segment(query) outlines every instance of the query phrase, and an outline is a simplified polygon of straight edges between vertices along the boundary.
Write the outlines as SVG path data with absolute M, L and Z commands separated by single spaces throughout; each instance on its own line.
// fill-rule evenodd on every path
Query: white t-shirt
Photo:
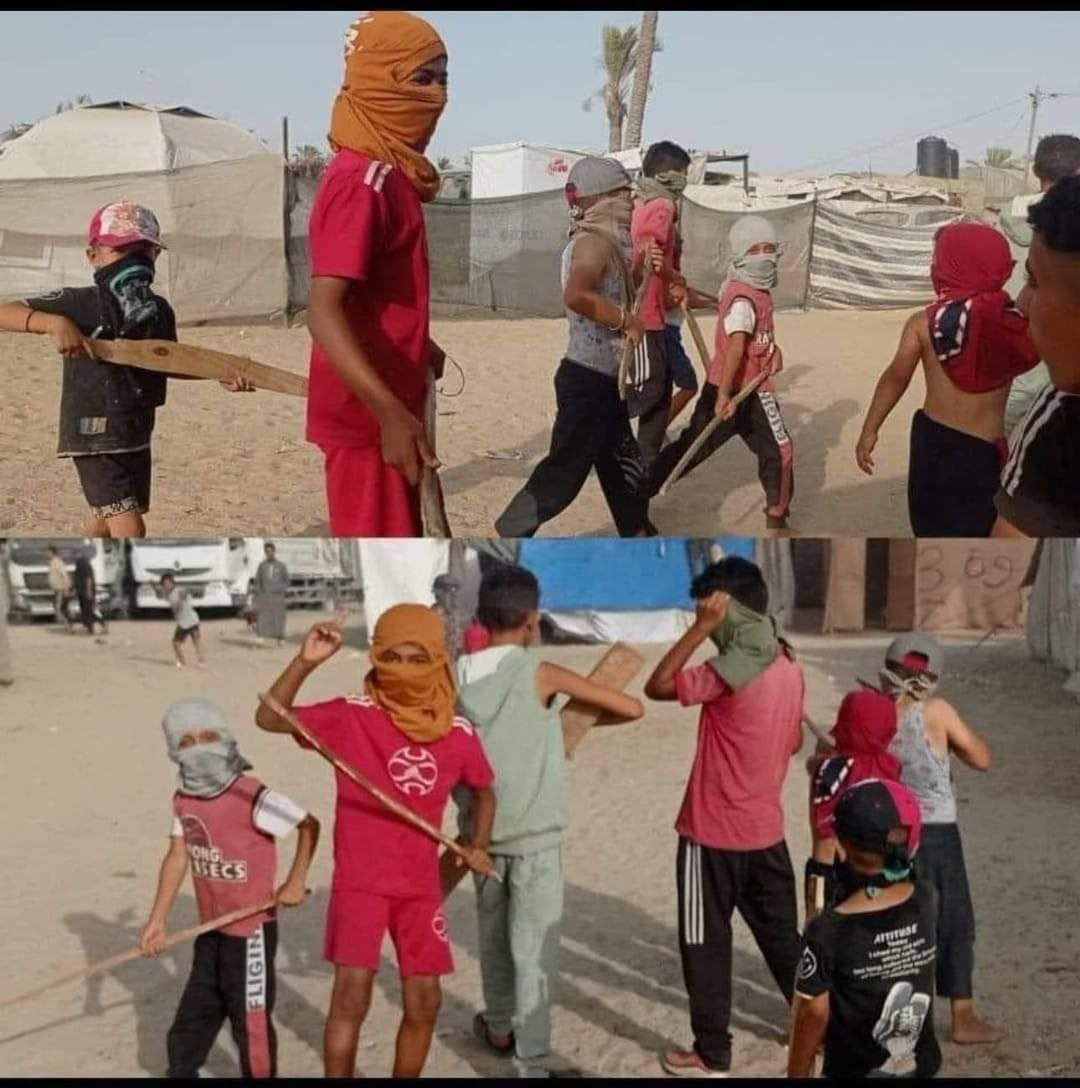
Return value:
M 276 838 L 284 837 L 293 831 L 307 816 L 307 812 L 284 794 L 265 788 L 259 795 L 253 809 L 253 823 L 257 830 Z M 174 816 L 172 823 L 171 837 L 184 837 L 180 819 Z
M 736 298 L 724 319 L 724 331 L 729 336 L 741 332 L 752 336 L 756 325 L 756 316 L 753 306 L 746 298 Z

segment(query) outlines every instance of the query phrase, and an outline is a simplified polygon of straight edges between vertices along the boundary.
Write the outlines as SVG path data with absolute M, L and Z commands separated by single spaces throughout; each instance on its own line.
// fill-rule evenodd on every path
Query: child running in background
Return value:
M 260 902 L 275 900 L 278 906 L 294 907 L 306 899 L 305 881 L 319 838 L 319 822 L 283 794 L 272 791 L 247 772 L 252 767 L 239 753 L 223 711 L 207 699 L 187 698 L 171 705 L 162 720 L 169 757 L 179 768 L 170 845 L 163 860 L 153 907 L 138 943 L 144 955 L 155 955 L 163 948 L 167 920 L 190 864 L 200 921 L 204 922 Z M 168 1078 L 195 1078 L 225 1021 L 229 1021 L 245 1078 L 276 1077 L 277 1041 L 273 1021 L 275 994 L 275 956 L 278 939 L 276 913 L 269 909 L 200 936 L 195 941 L 191 972 L 167 1038 Z M 286 880 L 275 890 L 276 840 L 296 829 L 298 836 L 295 856 Z
M 833 812 L 844 791 L 869 777 L 892 782 L 899 780 L 901 767 L 899 759 L 888 751 L 897 729 L 897 709 L 893 698 L 875 691 L 861 690 L 846 694 L 838 711 L 836 724 L 831 731 L 832 746 L 819 745 L 820 758 L 812 777 L 810 802 L 813 845 L 812 857 L 807 862 L 805 880 L 805 915 L 807 922 L 833 902 L 837 891 L 836 868 L 836 843 L 832 827 Z
M 990 752 L 984 740 L 967 725 L 947 700 L 932 696 L 942 674 L 945 654 L 935 640 L 919 632 L 897 637 L 887 649 L 881 676 L 882 688 L 896 700 L 898 727 L 889 751 L 901 761 L 901 781 L 918 800 L 923 826 L 918 875 L 936 888 L 939 902 L 937 925 L 937 994 L 950 1000 L 953 1042 L 964 1044 L 997 1042 L 1005 1036 L 1001 1029 L 976 1017 L 973 1004 L 975 920 L 958 825 L 950 762 L 953 752 L 971 768 L 985 772 L 990 766 Z
M 480 589 L 478 617 L 492 637 L 490 647 L 458 661 L 459 708 L 476 726 L 494 770 L 496 805 L 490 852 L 502 883 L 476 876 L 480 963 L 485 1007 L 473 1022 L 476 1033 L 495 1053 L 514 1054 L 522 1076 L 554 1076 L 546 1067 L 551 1041 L 551 1006 L 558 984 L 559 930 L 563 908 L 564 874 L 562 839 L 568 822 L 568 785 L 559 707 L 561 696 L 576 698 L 604 710 L 603 724 L 635 721 L 644 714 L 640 701 L 546 660 L 533 647 L 538 630 L 540 589 L 534 574 L 520 567 L 502 566 L 485 575 Z M 469 796 L 454 794 L 459 806 L 459 829 L 468 840 L 472 834 Z
M 433 27 L 405 11 L 379 10 L 363 14 L 350 26 L 346 41 L 344 82 L 333 106 L 329 140 L 335 154 L 321 178 L 308 225 L 311 268 L 308 321 L 312 339 L 306 437 L 323 451 L 331 536 L 405 537 L 422 535 L 419 492 L 422 471 L 438 465 L 422 421 L 429 380 L 441 376 L 445 355 L 429 338 L 430 278 L 422 204 L 436 199 L 440 182 L 438 171 L 424 154 L 447 102 L 447 49 Z
M 334 867 L 324 946 L 325 958 L 334 964 L 334 981 L 324 1038 L 325 1073 L 329 1077 L 354 1077 L 360 1030 L 368 1012 L 384 939 L 388 931 L 396 951 L 402 986 L 403 1015 L 397 1038 L 393 1076 L 419 1077 L 426 1061 L 441 1001 L 440 977 L 454 971 L 447 925 L 442 913 L 437 842 L 390 811 L 338 771 Z M 454 712 L 455 686 L 446 653 L 445 633 L 437 615 L 430 608 L 409 604 L 392 607 L 380 616 L 371 635 L 371 666 L 363 692 L 295 709 L 300 721 L 338 757 L 435 826 L 440 827 L 450 791 L 459 783 L 471 791 L 472 839 L 466 846 L 471 870 L 484 874 L 493 871 L 488 853 L 494 811 L 493 774 L 474 728 Z M 270 690 L 283 707 L 292 708 L 303 682 L 342 647 L 342 630 L 336 622 L 317 623 L 306 636 L 301 650 Z M 261 704 L 256 715 L 257 726 L 272 733 L 292 733 L 288 722 Z
M 920 809 L 909 791 L 897 783 L 868 778 L 845 791 L 832 819 L 848 887 L 843 899 L 807 923 L 797 978 L 789 1046 L 788 1077 L 811 1077 L 815 1056 L 824 1040 L 824 1077 L 832 1079 L 875 1077 L 933 1077 L 941 1066 L 941 1054 L 934 1030 L 933 1009 L 936 910 L 934 889 L 913 877 L 913 863 L 920 849 Z
M 184 668 L 186 663 L 182 650 L 183 643 L 190 638 L 194 647 L 199 666 L 206 667 L 201 648 L 199 615 L 191 602 L 189 592 L 179 586 L 172 575 L 166 574 L 161 577 L 160 587 L 173 613 L 176 624 L 172 642 L 177 668 Z
M 682 474 L 686 475 L 737 434 L 757 457 L 759 478 L 766 493 L 766 530 L 785 531 L 793 490 L 793 443 L 784 423 L 771 377 L 782 368 L 782 354 L 775 342 L 772 291 L 778 281 L 780 252 L 773 225 L 763 217 L 750 215 L 740 217 L 730 231 L 731 266 L 719 298 L 714 354 L 705 383 L 690 422 L 677 439 L 663 449 L 651 468 L 650 493 L 657 494 L 684 455 L 714 417 L 722 419 Z M 736 407 L 732 400 L 751 382 L 764 373 L 764 377 L 752 393 Z
M 918 365 L 922 365 L 926 386 L 925 402 L 912 418 L 908 474 L 908 505 L 912 531 L 916 537 L 988 537 L 997 518 L 994 505 L 1007 449 L 1003 415 L 1013 379 L 1035 367 L 1040 356 L 1029 334 L 1027 320 L 1003 289 L 1014 264 L 1006 237 L 987 224 L 967 221 L 945 225 L 936 235 L 931 275 L 936 300 L 907 319 L 894 358 L 878 380 L 856 447 L 856 460 L 863 473 L 874 475 L 873 453 L 881 426 L 906 391 Z

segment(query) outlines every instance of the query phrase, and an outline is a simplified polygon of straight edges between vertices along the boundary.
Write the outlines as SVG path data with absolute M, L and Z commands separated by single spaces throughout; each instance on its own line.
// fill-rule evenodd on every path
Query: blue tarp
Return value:
M 750 537 L 722 537 L 700 542 L 677 538 L 618 539 L 604 538 L 546 538 L 521 540 L 517 562 L 534 573 L 541 584 L 541 607 L 546 611 L 568 612 L 583 609 L 602 611 L 690 608 L 689 585 L 700 566 L 691 553 L 695 545 L 719 544 L 725 554 L 753 558 L 755 541 Z

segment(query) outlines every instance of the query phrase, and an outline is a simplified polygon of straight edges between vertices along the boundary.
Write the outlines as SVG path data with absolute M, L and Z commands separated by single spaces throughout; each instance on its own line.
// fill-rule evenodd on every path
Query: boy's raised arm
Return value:
M 297 826 L 297 845 L 292 865 L 285 880 L 276 892 L 276 902 L 282 906 L 293 906 L 301 904 L 306 896 L 306 877 L 319 840 L 320 826 L 318 819 L 309 813 Z
M 921 349 L 919 330 L 924 315 L 920 312 L 911 315 L 905 324 L 893 359 L 878 380 L 856 447 L 856 460 L 860 469 L 869 476 L 873 474 L 874 464 L 872 456 L 880 427 L 906 391 L 920 359 Z
M 145 956 L 155 955 L 162 949 L 166 931 L 166 921 L 187 872 L 189 862 L 186 845 L 182 836 L 175 835 L 170 838 L 170 844 L 161 864 L 155 897 L 148 920 L 139 938 L 139 948 Z
M 300 651 L 281 674 L 270 689 L 270 694 L 286 709 L 292 709 L 296 697 L 304 681 L 314 669 L 334 655 L 341 647 L 343 639 L 341 625 L 335 621 L 328 621 L 314 625 L 308 632 Z M 260 728 L 271 733 L 292 733 L 292 729 L 288 722 L 260 701 L 255 717 L 255 723 Z
M 606 712 L 601 720 L 607 724 L 619 724 L 639 720 L 644 715 L 644 708 L 638 699 L 594 681 L 561 666 L 548 662 L 542 662 L 537 670 L 536 677 L 537 694 L 543 704 L 547 704 L 554 695 L 563 694 L 600 709 Z
M 726 613 L 729 595 L 719 591 L 697 603 L 695 622 L 664 656 L 646 683 L 644 691 L 647 697 L 656 701 L 673 701 L 677 699 L 676 676 L 685 666 L 695 651 L 711 634 L 722 621 Z

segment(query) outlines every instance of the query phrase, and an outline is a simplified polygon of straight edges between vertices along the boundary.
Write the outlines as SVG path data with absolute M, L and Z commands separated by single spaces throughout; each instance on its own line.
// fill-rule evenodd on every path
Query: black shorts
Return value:
M 694 391 L 698 390 L 698 381 L 694 366 L 683 346 L 680 327 L 676 325 L 665 325 L 664 335 L 667 363 L 675 387 L 681 390 Z
M 173 641 L 177 643 L 181 643 L 185 641 L 190 637 L 197 635 L 200 629 L 198 624 L 188 628 L 183 628 L 177 625 L 174 632 Z
M 138 451 L 73 456 L 73 461 L 86 499 L 95 517 L 108 518 L 131 512 L 145 513 L 149 508 L 151 484 L 151 450 L 146 448 Z

